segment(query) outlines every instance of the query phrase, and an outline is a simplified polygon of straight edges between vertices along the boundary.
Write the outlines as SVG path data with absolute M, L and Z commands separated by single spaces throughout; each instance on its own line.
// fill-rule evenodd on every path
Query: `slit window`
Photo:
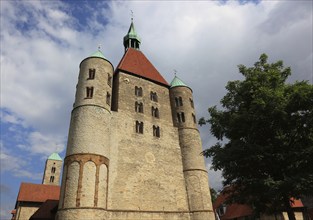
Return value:
M 143 125 L 144 127 L 143 122 L 136 121 L 136 128 L 135 126 L 136 130 L 136 134 L 137 133 L 143 134 Z
M 112 77 L 108 72 L 108 84 L 111 88 L 112 84 Z
M 158 118 L 159 118 L 159 112 L 158 108 L 152 106 L 151 111 L 153 117 Z
M 135 95 L 139 97 L 142 97 L 143 93 L 142 88 L 140 87 L 135 86 Z
M 50 183 L 53 183 L 54 181 L 54 176 L 50 176 Z
M 56 169 L 57 168 L 53 167 L 51 169 L 51 173 L 55 173 Z
M 194 114 L 192 114 L 192 117 L 195 124 L 196 124 L 196 118 Z
M 109 92 L 107 92 L 106 98 L 106 102 L 110 107 L 111 101 L 111 96 Z
M 158 97 L 156 92 L 152 92 L 151 90 L 150 95 L 150 99 L 155 102 L 158 102 Z
M 94 88 L 92 87 L 86 87 L 86 98 L 92 98 L 93 96 Z
M 93 79 L 95 78 L 95 74 L 96 70 L 94 69 L 89 69 L 89 72 L 87 80 L 88 78 L 88 80 Z
M 159 126 L 157 126 L 153 125 L 153 136 L 156 137 L 160 137 L 160 130 Z
M 184 112 L 179 112 L 181 113 L 177 113 L 177 119 L 178 123 L 182 123 L 186 121 L 185 120 Z
M 194 108 L 194 103 L 192 98 L 190 98 L 190 103 L 192 108 Z
M 135 111 L 141 113 L 143 113 L 143 103 L 139 102 L 135 102 Z

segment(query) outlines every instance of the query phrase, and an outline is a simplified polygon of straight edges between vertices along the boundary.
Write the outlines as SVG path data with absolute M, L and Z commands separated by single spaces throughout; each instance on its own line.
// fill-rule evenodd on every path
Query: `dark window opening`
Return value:
M 139 102 L 135 102 L 135 111 L 141 113 L 143 113 L 143 103 Z
M 151 111 L 153 117 L 159 118 L 159 112 L 158 108 L 156 108 L 152 106 Z
M 107 92 L 106 98 L 106 102 L 109 106 L 111 103 L 111 96 L 109 92 Z
M 96 70 L 94 69 L 89 69 L 89 72 L 87 80 L 88 78 L 88 80 L 93 79 L 95 78 L 95 74 Z
M 143 94 L 142 89 L 143 88 L 135 86 L 135 95 L 139 97 L 142 97 Z
M 53 183 L 54 181 L 54 176 L 50 176 L 50 183 Z
M 177 113 L 177 119 L 178 123 L 186 122 L 185 121 L 185 119 L 184 112 L 180 112 L 182 113 Z
M 153 101 L 158 102 L 158 97 L 156 92 L 152 92 L 151 90 L 150 95 L 150 99 Z
M 192 114 L 192 117 L 195 124 L 196 124 L 196 118 L 194 114 Z
M 51 173 L 55 173 L 56 169 L 57 168 L 53 167 L 52 166 Z
M 190 98 L 191 107 L 194 108 L 194 103 L 192 98 Z
M 136 121 L 136 133 L 138 133 L 143 134 L 143 122 Z
M 153 136 L 156 137 L 160 137 L 160 130 L 159 126 L 157 126 L 153 125 Z
M 112 84 L 112 77 L 108 72 L 108 84 L 111 88 Z
M 86 87 L 86 98 L 92 98 L 93 96 L 93 92 L 94 88 L 92 87 Z
M 183 104 L 182 97 L 175 97 L 175 107 L 183 106 Z

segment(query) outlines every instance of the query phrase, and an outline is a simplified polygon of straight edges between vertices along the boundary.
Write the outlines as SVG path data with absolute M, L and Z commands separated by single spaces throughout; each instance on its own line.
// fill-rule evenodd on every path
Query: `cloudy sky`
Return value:
M 80 61 L 97 50 L 99 43 L 105 56 L 116 66 L 124 53 L 122 40 L 129 28 L 132 9 L 134 13 L 135 28 L 142 39 L 141 49 L 169 83 L 172 79 L 175 68 L 179 77 L 193 89 L 198 118 L 202 116 L 208 117 L 207 107 L 219 104 L 219 100 L 225 95 L 225 85 L 229 80 L 242 79 L 236 65 L 241 64 L 251 66 L 258 59 L 261 53 L 267 53 L 271 62 L 283 59 L 285 66 L 291 66 L 292 74 L 288 81 L 307 80 L 312 83 L 312 1 L 224 1 L 82 1 L 78 0 L 72 1 L 11 1 L 1 0 L 1 151 L 0 155 L 1 161 L 1 220 L 9 217 L 9 210 L 13 209 L 20 182 L 28 182 L 41 183 L 45 160 L 52 152 L 57 151 L 64 157 L 71 111 Z M 215 143 L 215 139 L 210 136 L 208 127 L 201 127 L 201 133 L 204 149 Z M 217 189 L 221 188 L 219 172 L 210 171 L 210 184 Z M 206 159 L 208 169 L 210 161 Z

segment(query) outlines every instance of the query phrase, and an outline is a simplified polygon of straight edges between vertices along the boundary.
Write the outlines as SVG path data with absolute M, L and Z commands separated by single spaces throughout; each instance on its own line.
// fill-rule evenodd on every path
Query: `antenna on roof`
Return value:
M 133 11 L 131 10 L 130 9 L 131 13 L 131 21 L 133 21 L 133 16 L 134 18 L 133 14 Z

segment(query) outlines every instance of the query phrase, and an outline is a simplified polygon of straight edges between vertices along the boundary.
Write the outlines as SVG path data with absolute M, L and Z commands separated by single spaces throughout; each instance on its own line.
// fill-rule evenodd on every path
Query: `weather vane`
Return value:
M 133 11 L 131 10 L 130 9 L 131 13 L 131 21 L 133 21 L 133 16 L 134 18 L 133 14 Z

